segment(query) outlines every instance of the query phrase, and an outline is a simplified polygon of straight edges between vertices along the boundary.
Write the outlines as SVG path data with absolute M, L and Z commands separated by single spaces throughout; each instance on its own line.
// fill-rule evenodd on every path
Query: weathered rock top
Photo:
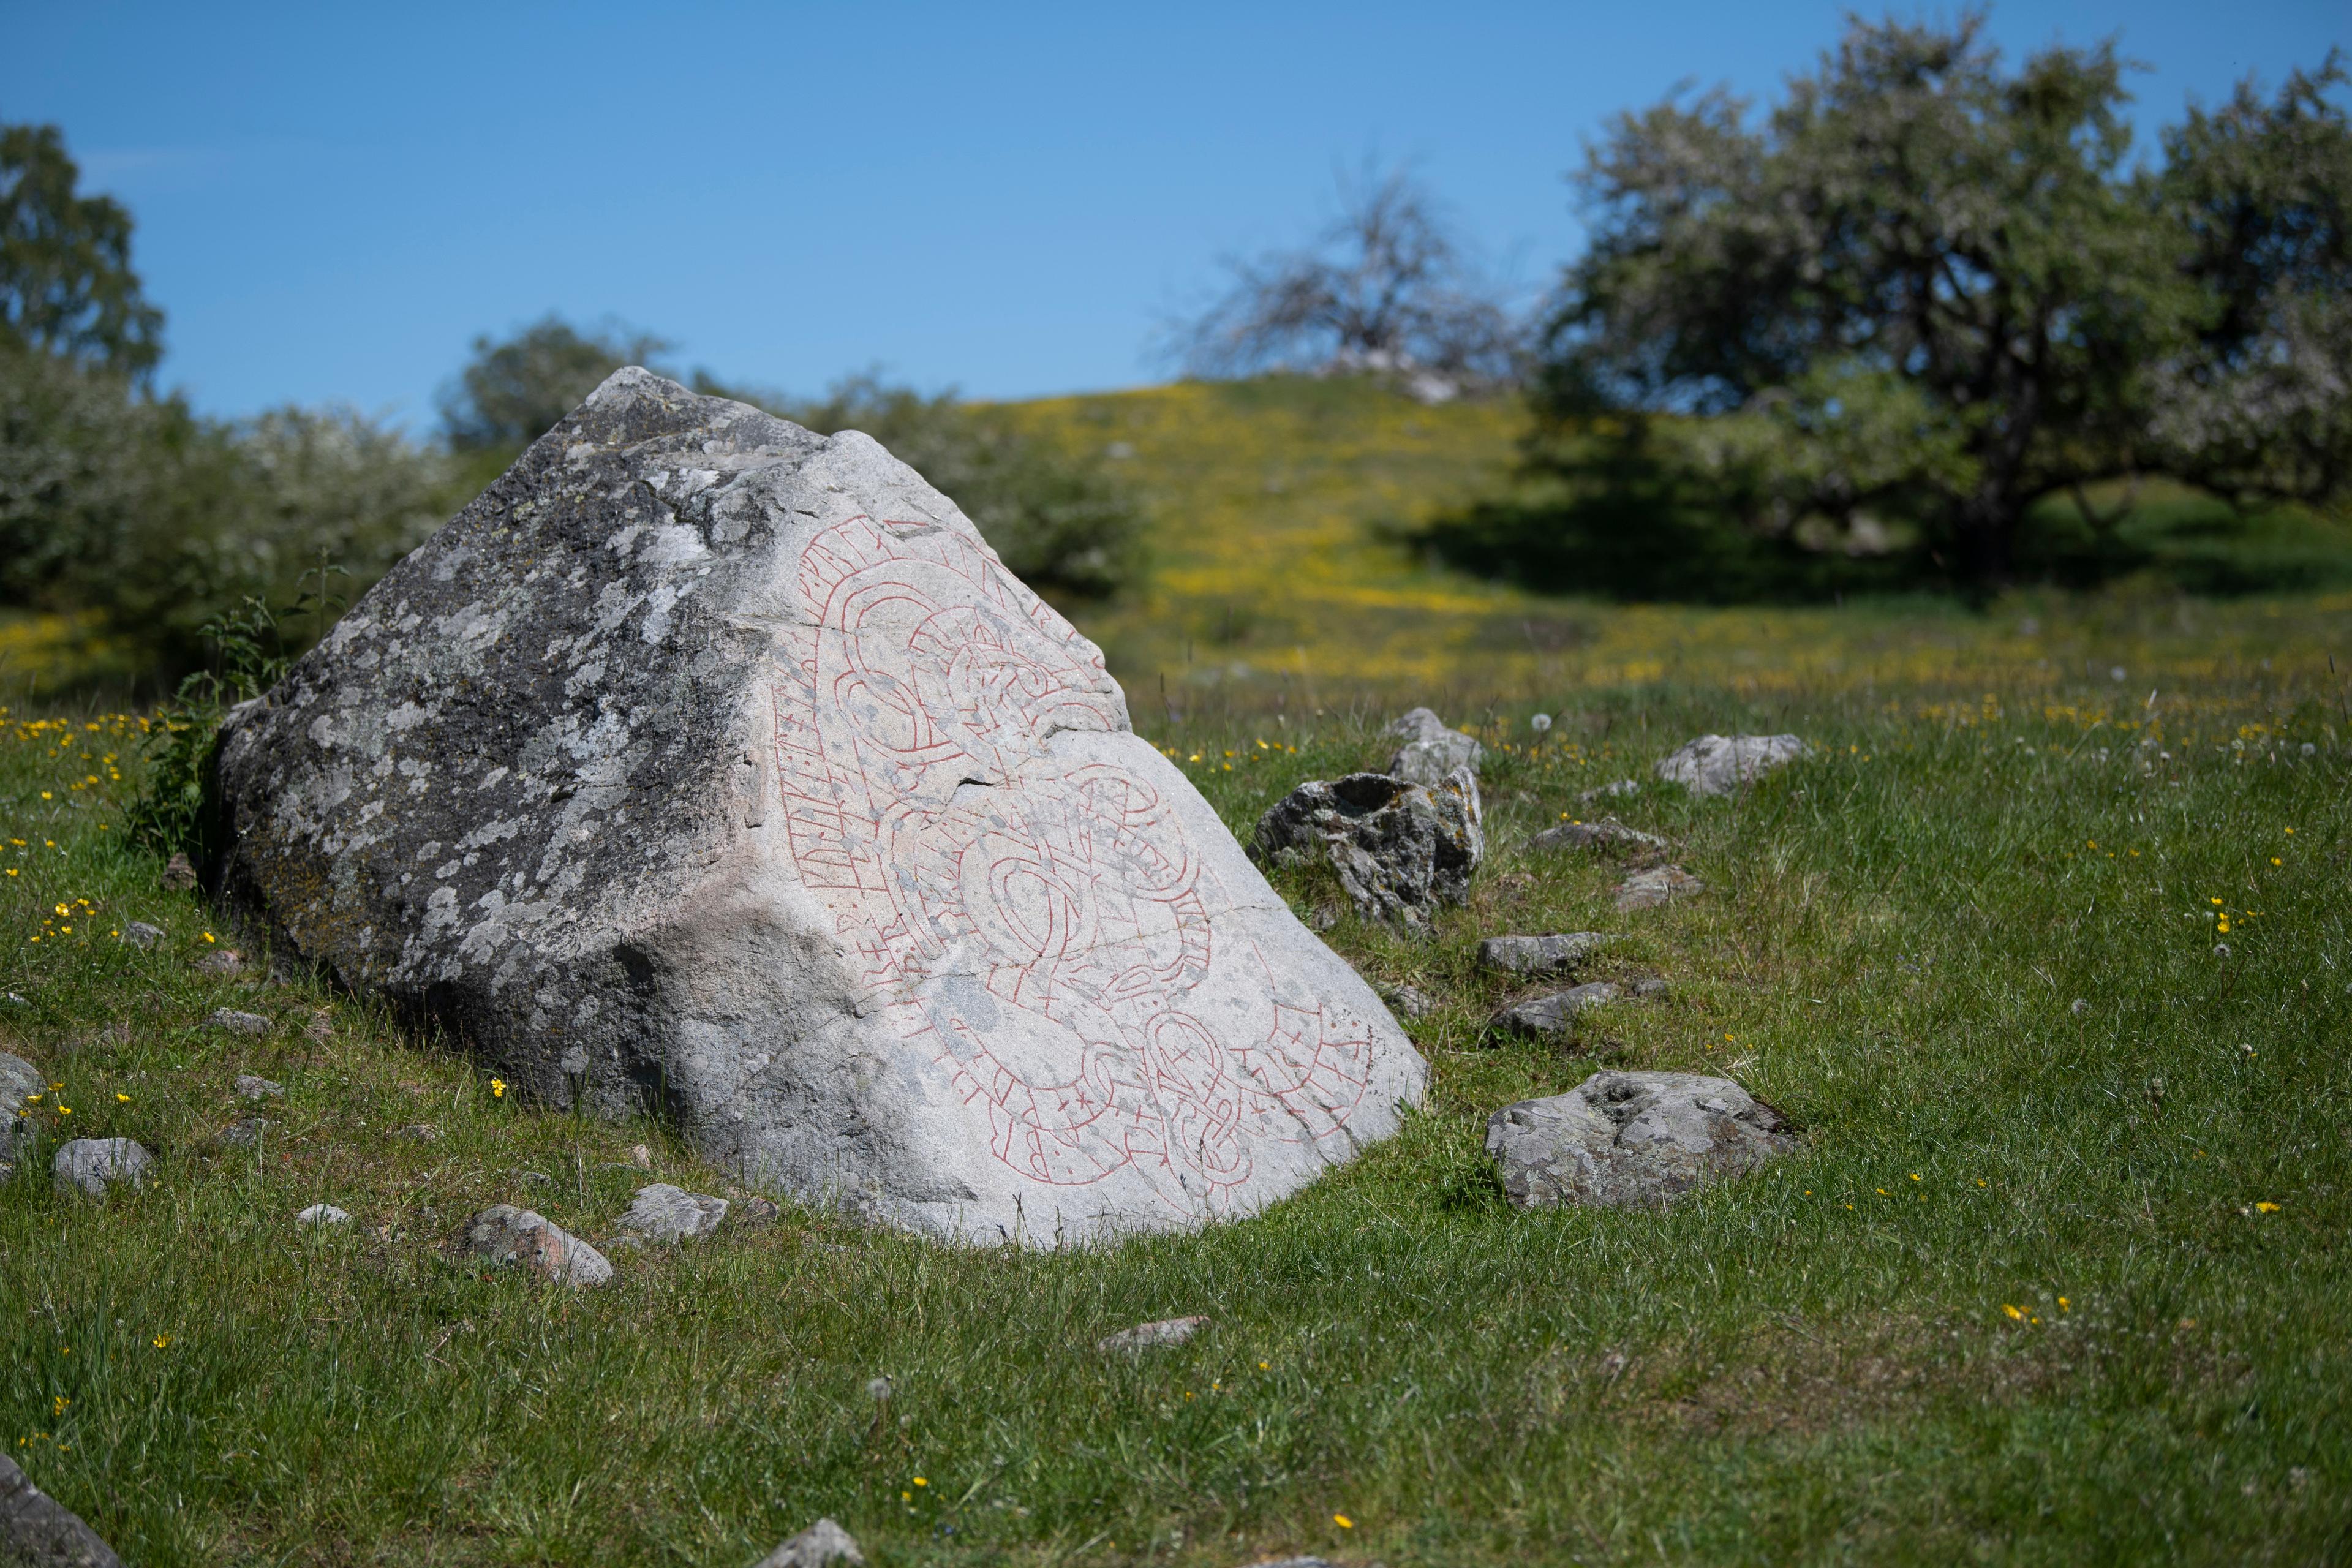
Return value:
M 1709 733 L 1693 739 L 1659 762 L 1654 772 L 1662 781 L 1682 784 L 1696 795 L 1717 795 L 1734 793 L 1741 786 L 1806 754 L 1807 748 L 1801 739 L 1794 734 L 1724 736 Z
M 231 714 L 218 766 L 226 853 L 206 879 L 301 958 L 443 1028 L 539 1099 L 673 1114 L 704 1152 L 759 1183 L 936 1233 L 1050 1242 L 1246 1213 L 1393 1128 L 1396 1101 L 1418 1100 L 1426 1068 L 1366 985 L 1297 922 L 1179 771 L 1129 731 L 1124 697 L 1096 648 L 1010 574 L 955 505 L 861 433 L 824 437 L 632 368 L 618 372 L 448 525 L 386 575 L 273 692 Z

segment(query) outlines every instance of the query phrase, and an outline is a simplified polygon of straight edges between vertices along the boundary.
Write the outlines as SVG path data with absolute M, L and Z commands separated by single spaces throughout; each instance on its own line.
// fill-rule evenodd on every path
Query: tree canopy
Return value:
M 1367 170 L 1359 181 L 1342 185 L 1343 210 L 1310 247 L 1226 261 L 1230 286 L 1212 306 L 1178 330 L 1177 345 L 1188 370 L 1211 376 L 1269 370 L 1422 373 L 1454 384 L 1507 379 L 1515 370 L 1516 329 L 1492 288 L 1470 264 L 1429 193 L 1402 173 Z
M 451 447 L 462 453 L 518 451 L 560 422 L 613 372 L 631 363 L 654 368 L 673 345 L 657 337 L 612 325 L 585 332 L 552 312 L 502 342 L 485 334 L 474 339 L 473 356 L 440 399 L 445 432 Z
M 55 125 L 0 125 L 0 330 L 22 344 L 75 362 L 140 378 L 152 372 L 161 354 L 163 313 L 145 300 L 130 258 L 132 221 L 127 210 L 109 197 L 77 195 L 79 174 Z
M 1984 585 L 2012 576 L 2020 530 L 2038 500 L 2072 495 L 2094 524 L 2113 522 L 2088 500 L 2093 483 L 2160 473 L 2239 499 L 2325 498 L 2343 491 L 2352 444 L 2344 379 L 2352 325 L 2345 300 L 2352 152 L 2336 56 L 2265 99 L 2249 83 L 2218 111 L 2195 110 L 2166 134 L 2160 168 L 2134 163 L 2123 59 L 2114 45 L 2046 48 L 2009 70 L 1973 12 L 1949 26 L 1858 21 L 1766 116 L 1721 89 L 1619 117 L 1576 178 L 1592 216 L 1590 248 L 1570 268 L 1544 332 L 1539 407 L 1558 427 L 1602 411 L 1768 536 L 1811 531 L 1850 546 L 1902 524 L 1948 574 Z M 1700 443 L 1661 435 L 1657 416 L 1726 416 Z

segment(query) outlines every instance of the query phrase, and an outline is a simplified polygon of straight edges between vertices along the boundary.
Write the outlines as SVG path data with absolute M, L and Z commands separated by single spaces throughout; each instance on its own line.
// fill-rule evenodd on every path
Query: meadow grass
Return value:
M 0 1194 L 0 1442 L 134 1562 L 743 1563 L 823 1512 L 843 1520 L 877 1563 L 1238 1563 L 1296 1551 L 1382 1563 L 2323 1562 L 2352 1555 L 2352 797 L 2340 605 L 2054 599 L 2015 602 L 1976 622 L 1874 608 L 1717 619 L 1569 605 L 1600 645 L 1639 651 L 1634 673 L 1452 668 L 1447 679 L 1483 727 L 1491 859 L 1427 943 L 1341 918 L 1328 938 L 1370 978 L 1427 988 L 1440 1005 L 1410 1027 L 1434 1068 L 1431 1099 L 1397 1137 L 1255 1220 L 1068 1254 L 961 1250 L 851 1228 L 801 1210 L 678 1250 L 615 1254 L 617 1282 L 582 1295 L 455 1268 L 443 1248 L 474 1209 L 510 1200 L 601 1239 L 646 1174 L 729 1191 L 672 1128 L 575 1120 L 495 1094 L 488 1068 L 397 1031 L 362 1002 L 265 978 L 204 979 L 194 961 L 233 936 L 122 838 L 138 721 L 100 714 L 11 715 L 0 742 L 0 1045 L 44 1068 L 46 1136 L 130 1134 L 161 1155 L 152 1188 L 100 1204 L 57 1197 L 37 1159 Z M 1791 1119 L 1801 1152 L 1662 1212 L 1514 1211 L 1481 1152 L 1485 1116 L 1513 1099 L 1568 1089 L 1603 1064 L 1729 1073 Z M 1381 762 L 1370 723 L 1417 689 L 1264 688 L 1160 708 L 1130 669 L 1139 727 L 1174 755 L 1237 832 L 1294 782 Z M 1531 854 L 1528 837 L 1701 730 L 1800 731 L 1815 754 L 1735 798 L 1701 801 L 1654 784 L 1607 808 L 1672 840 L 1706 895 L 1664 910 L 1615 913 L 1609 860 Z M 1572 1049 L 1485 1041 L 1484 1019 L 1512 994 L 1472 964 L 1479 935 L 1580 929 L 1623 932 L 1609 966 L 1665 976 L 1666 997 L 1601 1010 Z M 1092 1350 L 1114 1328 L 1196 1311 L 1215 1323 L 1192 1344 L 1130 1359 Z M 257 1147 L 222 1145 L 241 1070 L 288 1085 Z M 223 1005 L 274 1017 L 262 1041 L 201 1026 Z M 306 1233 L 290 1216 L 321 1200 L 353 1213 L 349 1228 Z M 1332 897 L 1311 872 L 1276 879 L 1302 912 Z M 168 931 L 147 952 L 114 937 L 133 918 Z

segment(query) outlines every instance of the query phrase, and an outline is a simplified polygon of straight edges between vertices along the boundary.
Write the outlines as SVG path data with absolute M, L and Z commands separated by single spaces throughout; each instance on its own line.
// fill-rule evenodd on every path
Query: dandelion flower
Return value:
M 493 1078 L 490 1081 L 490 1085 L 494 1098 L 502 1098 L 507 1087 L 506 1083 L 502 1079 Z
M 159 1334 L 154 1336 L 152 1342 L 154 1348 L 160 1350 L 166 1349 L 171 1342 L 168 1335 Z
M 1336 1524 L 1344 1529 L 1350 1529 L 1354 1527 L 1352 1520 L 1343 1514 L 1335 1513 L 1332 1517 Z
M 2254 1206 L 2257 1212 L 2266 1214 L 2279 1212 L 2282 1205 L 2273 1202 L 2263 1201 L 2256 1203 Z
M 2013 1305 L 2004 1303 L 2002 1310 L 2011 1320 L 2021 1321 L 2026 1316 L 2021 1309 Z

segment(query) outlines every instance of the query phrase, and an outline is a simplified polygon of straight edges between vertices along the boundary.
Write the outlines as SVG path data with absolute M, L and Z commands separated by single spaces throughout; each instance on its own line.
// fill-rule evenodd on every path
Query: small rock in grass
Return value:
M 233 977 L 241 973 L 243 963 L 241 954 L 233 949 L 219 948 L 206 953 L 195 962 L 194 967 L 201 973 L 216 978 Z
M 1582 1011 L 1633 994 L 1650 994 L 1663 988 L 1663 982 L 1620 983 L 1601 980 L 1523 1001 L 1500 1010 L 1490 1022 L 1490 1035 L 1566 1038 L 1573 1036 L 1575 1019 Z
M 1535 975 L 1566 972 L 1581 963 L 1612 940 L 1607 934 L 1592 932 L 1571 932 L 1539 935 L 1512 935 L 1483 939 L 1478 947 L 1479 963 L 1483 968 L 1515 974 Z
M 1529 847 L 1539 850 L 1591 849 L 1625 850 L 1640 852 L 1664 851 L 1667 847 L 1664 838 L 1628 827 L 1612 816 L 1592 823 L 1572 822 L 1560 824 L 1534 836 Z
M 547 1280 L 583 1288 L 602 1285 L 614 1278 L 610 1262 L 588 1243 L 569 1234 L 536 1212 L 508 1205 L 498 1205 L 477 1215 L 467 1225 L 463 1242 L 466 1252 L 497 1266 L 519 1268 Z
M 1417 1019 L 1427 1016 L 1436 1006 L 1435 1001 L 1417 987 L 1408 984 L 1402 984 L 1382 991 L 1381 995 L 1393 1012 L 1404 1017 Z
M 145 922 L 134 921 L 127 923 L 123 930 L 121 941 L 142 950 L 150 950 L 167 934 L 163 928 Z
M 0 1051 L 0 1110 L 12 1111 L 32 1095 L 44 1092 L 47 1081 L 39 1070 L 19 1057 Z
M 1705 890 L 1705 883 L 1680 868 L 1669 865 L 1636 871 L 1617 887 L 1616 909 L 1622 912 L 1653 908 L 1694 898 Z
M 407 1124 L 394 1131 L 393 1136 L 420 1142 L 434 1142 L 441 1139 L 441 1133 L 437 1127 L 430 1124 Z
M 153 1158 L 142 1145 L 129 1138 L 75 1139 L 61 1146 L 53 1160 L 53 1178 L 58 1191 L 63 1195 L 78 1192 L 92 1197 L 104 1197 L 112 1185 L 126 1183 L 135 1184 L 150 1167 Z
M 1360 773 L 1302 783 L 1261 816 L 1250 847 L 1257 859 L 1276 864 L 1328 863 L 1362 920 L 1395 921 L 1424 935 L 1437 909 L 1467 901 L 1471 874 L 1486 855 L 1483 818 L 1475 775 L 1460 767 L 1435 786 L 1423 786 L 1385 774 Z
M 287 1092 L 283 1085 L 252 1074 L 239 1074 L 232 1084 L 233 1090 L 239 1098 L 255 1102 L 274 1099 L 282 1100 Z
M 257 1143 L 273 1123 L 263 1118 L 248 1118 L 231 1124 L 219 1134 L 217 1142 L 224 1145 L 237 1147 L 251 1147 Z
M 166 891 L 180 891 L 193 889 L 196 885 L 197 878 L 195 870 L 185 853 L 173 853 L 159 879 L 159 885 Z
M 123 1568 L 119 1556 L 78 1516 L 38 1489 L 12 1458 L 0 1453 L 0 1562 L 20 1568 Z
M 1483 762 L 1483 746 L 1473 736 L 1447 727 L 1432 709 L 1415 708 L 1386 727 L 1384 732 L 1405 742 L 1391 757 L 1384 772 L 1389 775 L 1431 788 L 1441 786 L 1457 768 L 1465 768 L 1475 775 Z
M 764 1197 L 755 1195 L 741 1199 L 736 1206 L 737 1223 L 742 1226 L 761 1227 L 773 1224 L 779 1217 L 781 1211 L 779 1205 Z
M 1497 1162 L 1507 1195 L 1521 1207 L 1573 1205 L 1623 1207 L 1664 1205 L 1701 1183 L 1745 1173 L 1797 1146 L 1778 1114 L 1731 1080 L 1709 1076 L 1651 1071 L 1601 1071 L 1568 1094 L 1506 1105 L 1489 1118 L 1486 1149 Z
M 866 1561 L 856 1541 L 831 1517 L 824 1517 L 806 1530 L 783 1542 L 756 1564 L 754 1568 L 825 1568 L 837 1563 L 862 1565 Z
M 1203 1314 L 1142 1323 L 1108 1335 L 1097 1342 L 1097 1350 L 1106 1352 L 1129 1352 L 1184 1343 L 1213 1321 Z
M 698 1238 L 716 1230 L 730 1207 L 727 1199 L 688 1192 L 670 1184 L 656 1183 L 638 1189 L 632 1205 L 618 1222 L 620 1230 L 652 1240 L 669 1242 Z
M 1638 795 L 1642 787 L 1639 782 L 1632 779 L 1622 779 L 1601 786 L 1581 792 L 1578 797 L 1580 805 L 1590 805 L 1601 799 L 1627 797 Z
M 349 1223 L 352 1217 L 349 1213 L 334 1205 L 321 1203 L 308 1206 L 298 1212 L 295 1217 L 299 1223 L 313 1226 L 336 1226 Z
M 1806 754 L 1806 744 L 1795 734 L 1724 736 L 1707 733 L 1687 742 L 1656 764 L 1656 776 L 1666 782 L 1682 784 L 1696 795 L 1718 795 L 1729 794 L 1766 773 Z
M 232 1031 L 256 1037 L 264 1037 L 274 1031 L 274 1021 L 265 1016 L 226 1008 L 217 1008 L 205 1020 L 206 1026 Z

